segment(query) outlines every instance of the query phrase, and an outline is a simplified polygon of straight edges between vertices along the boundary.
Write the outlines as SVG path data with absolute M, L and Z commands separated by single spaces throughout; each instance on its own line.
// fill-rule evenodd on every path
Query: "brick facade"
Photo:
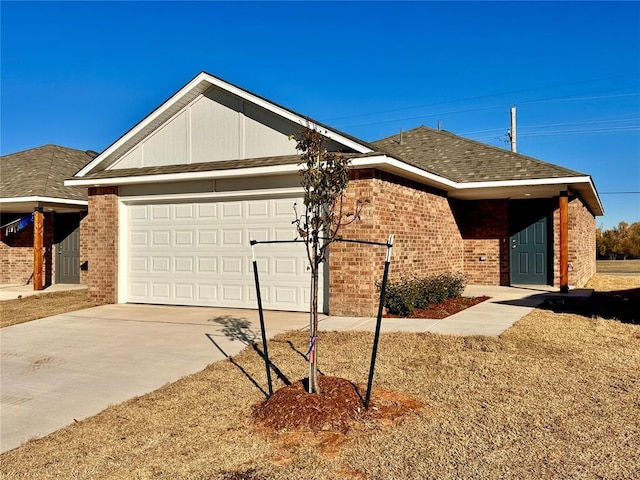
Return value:
M 26 284 L 32 280 L 34 260 L 33 241 L 33 223 L 18 232 L 9 235 L 0 242 L 0 283 L 11 284 Z M 44 285 L 50 285 L 54 283 L 55 275 L 54 248 L 53 244 L 54 232 L 54 217 L 52 213 L 45 213 L 44 218 L 43 247 L 44 245 L 43 278 Z
M 455 203 L 455 211 L 463 240 L 464 248 L 464 273 L 468 284 L 503 285 L 509 285 L 509 222 L 509 207 L 508 200 L 480 200 L 478 201 L 460 201 Z
M 568 245 L 569 279 L 569 286 L 578 288 L 583 287 L 596 272 L 596 254 L 595 231 L 596 225 L 594 216 L 579 196 L 569 198 L 568 215 L 569 224 Z M 559 201 L 555 199 L 553 216 L 554 234 L 554 286 L 560 286 L 559 245 L 559 230 L 560 226 L 559 213 Z
M 81 274 L 89 286 L 89 295 L 92 300 L 99 303 L 117 303 L 118 281 L 118 187 L 90 187 L 88 194 L 88 214 L 81 222 L 81 265 L 86 263 L 86 271 Z
M 361 214 L 361 219 L 340 231 L 345 238 L 385 242 L 390 234 L 394 234 L 394 244 L 390 275 L 391 280 L 405 277 L 434 275 L 447 272 L 458 273 L 463 271 L 463 243 L 449 199 L 439 191 L 411 181 L 375 170 L 358 170 L 352 172 L 352 178 L 345 195 L 346 204 L 352 207 L 356 199 L 368 200 Z M 329 311 L 335 315 L 372 315 L 376 313 L 378 298 L 376 283 L 381 280 L 386 250 L 381 247 L 336 243 L 331 246 L 329 258 L 329 284 L 330 288 Z

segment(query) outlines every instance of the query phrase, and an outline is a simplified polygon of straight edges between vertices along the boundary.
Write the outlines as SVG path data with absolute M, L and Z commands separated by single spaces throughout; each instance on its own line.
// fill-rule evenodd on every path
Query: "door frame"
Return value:
M 508 208 L 508 225 L 509 273 L 509 285 L 514 285 L 523 284 L 520 282 L 514 282 L 513 273 L 514 262 L 518 261 L 516 260 L 512 246 L 512 239 L 514 235 L 541 219 L 544 218 L 545 222 L 545 229 L 546 255 L 545 259 L 546 277 L 543 283 L 539 283 L 539 285 L 553 285 L 554 271 L 554 234 L 553 211 L 553 199 L 520 199 L 518 200 L 510 200 Z
M 55 271 L 54 280 L 56 284 L 61 283 L 61 275 L 62 271 L 61 264 L 61 243 L 72 235 L 78 236 L 78 257 L 77 282 L 70 282 L 79 284 L 80 282 L 80 224 L 81 216 L 80 212 L 74 212 L 72 213 L 54 213 L 54 224 L 53 228 L 54 232 L 54 253 Z

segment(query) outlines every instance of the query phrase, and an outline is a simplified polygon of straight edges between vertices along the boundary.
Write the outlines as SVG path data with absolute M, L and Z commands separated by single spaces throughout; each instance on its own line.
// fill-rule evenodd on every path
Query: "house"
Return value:
M 86 235 L 82 261 L 88 261 L 87 283 L 96 301 L 188 305 L 207 305 L 254 308 L 256 304 L 249 244 L 251 239 L 294 239 L 293 206 L 302 202 L 298 174 L 299 157 L 289 136 L 307 125 L 321 130 L 329 140 L 328 149 L 349 155 L 353 169 L 345 201 L 369 200 L 360 220 L 343 231 L 344 237 L 380 241 L 395 234 L 391 278 L 462 271 L 471 283 L 494 285 L 554 285 L 565 290 L 571 285 L 581 287 L 595 272 L 595 216 L 604 214 L 595 185 L 588 175 L 456 136 L 450 133 L 421 127 L 370 144 L 315 121 L 203 71 L 94 159 L 64 184 L 88 188 L 89 212 L 82 235 Z M 332 245 L 321 283 L 324 311 L 342 315 L 369 315 L 376 311 L 377 296 L 375 283 L 381 278 L 384 249 L 341 243 Z M 287 310 L 308 310 L 309 284 L 306 253 L 300 244 L 258 245 L 257 254 L 264 308 Z
M 55 145 L 46 145 L 40 147 L 2 156 L 0 162 L 0 284 L 25 284 L 32 281 L 35 290 L 41 290 L 43 286 L 55 283 L 80 283 L 80 261 L 79 226 L 81 218 L 86 214 L 88 202 L 86 187 L 64 186 L 64 181 L 92 160 L 98 154 Z

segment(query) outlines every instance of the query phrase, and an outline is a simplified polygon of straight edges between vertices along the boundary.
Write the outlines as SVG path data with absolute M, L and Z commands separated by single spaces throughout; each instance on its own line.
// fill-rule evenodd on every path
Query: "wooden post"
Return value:
M 560 289 L 561 293 L 568 293 L 569 288 L 568 273 L 568 192 L 563 190 L 560 194 L 559 203 L 560 227 L 559 237 L 560 245 Z
M 42 208 L 38 207 L 34 210 L 33 235 L 34 235 L 33 242 L 33 266 L 34 270 L 33 275 L 33 288 L 35 292 L 43 289 L 43 240 L 44 236 L 43 213 Z

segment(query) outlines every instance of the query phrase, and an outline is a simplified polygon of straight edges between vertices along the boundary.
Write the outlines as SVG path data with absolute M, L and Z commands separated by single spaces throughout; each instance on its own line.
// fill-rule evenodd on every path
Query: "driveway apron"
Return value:
M 167 383 L 201 370 L 211 363 L 238 353 L 252 340 L 260 341 L 259 319 L 256 311 L 189 307 L 173 307 L 119 304 L 102 306 L 55 316 L 0 329 L 1 374 L 0 448 L 2 452 L 15 448 L 31 438 L 39 438 L 71 423 L 96 414 L 109 406 L 152 391 Z M 265 312 L 268 336 L 308 326 L 308 313 Z

